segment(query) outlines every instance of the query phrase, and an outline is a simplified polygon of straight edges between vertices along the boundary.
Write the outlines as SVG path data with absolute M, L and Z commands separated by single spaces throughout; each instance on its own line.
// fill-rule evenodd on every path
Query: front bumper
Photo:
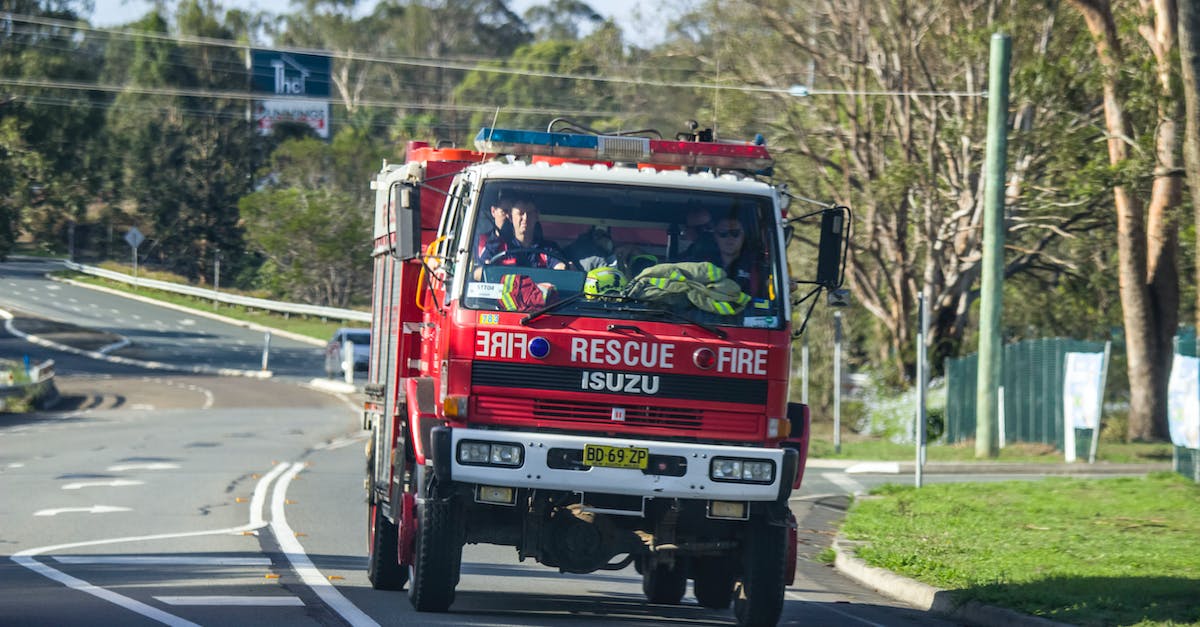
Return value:
M 452 481 L 523 488 L 615 494 L 664 498 L 752 501 L 774 501 L 788 498 L 798 461 L 796 454 L 791 450 L 571 435 L 442 427 L 434 428 L 435 470 L 441 480 L 447 473 Z M 549 459 L 551 451 L 582 450 L 585 444 L 625 447 L 645 447 L 652 456 L 670 456 L 686 460 L 680 476 L 652 474 L 636 469 L 593 467 L 573 469 L 552 466 Z M 498 442 L 519 444 L 525 449 L 521 467 L 480 466 L 461 464 L 457 458 L 458 443 L 464 440 Z M 709 476 L 713 457 L 725 457 L 771 461 L 776 465 L 773 481 L 768 484 L 716 481 Z

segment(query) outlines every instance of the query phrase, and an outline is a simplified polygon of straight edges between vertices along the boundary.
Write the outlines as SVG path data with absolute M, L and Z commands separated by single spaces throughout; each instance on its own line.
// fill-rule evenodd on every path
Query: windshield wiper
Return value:
M 559 309 L 578 300 L 584 296 L 584 292 L 580 291 L 568 297 L 545 306 L 540 309 L 531 312 L 523 317 L 520 321 L 521 325 L 526 325 L 532 321 L 546 314 L 550 313 Z
M 721 339 L 726 339 L 728 335 L 725 331 L 716 326 L 695 320 L 688 316 L 663 307 L 653 305 L 650 301 L 629 296 L 608 295 L 603 297 L 603 300 L 642 304 L 641 308 L 622 307 L 615 310 L 624 312 L 658 315 L 696 326 L 709 332 Z M 577 301 L 585 296 L 585 292 L 579 292 L 529 313 L 520 320 L 521 325 L 527 325 L 534 320 Z
M 696 326 L 709 332 L 721 339 L 726 339 L 728 335 L 724 330 L 713 325 L 698 321 L 686 315 L 667 308 L 655 305 L 650 301 L 629 296 L 614 297 L 625 302 L 633 302 L 644 306 L 640 309 L 630 308 L 623 309 L 624 311 L 659 315 Z

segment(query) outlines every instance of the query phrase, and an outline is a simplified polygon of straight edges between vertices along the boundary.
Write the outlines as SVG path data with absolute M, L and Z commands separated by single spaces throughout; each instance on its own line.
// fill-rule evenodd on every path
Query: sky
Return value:
M 652 8 L 658 3 L 648 3 L 643 0 L 592 0 L 588 3 L 603 16 L 612 17 L 625 33 L 627 41 L 637 41 L 643 46 L 662 40 L 666 18 L 660 9 Z M 153 3 L 145 0 L 94 0 L 95 7 L 91 21 L 94 25 L 103 27 L 114 26 L 131 22 L 150 11 Z M 266 2 L 256 2 L 252 0 L 220 0 L 224 7 L 240 7 L 278 12 L 287 11 L 291 5 L 287 0 L 278 0 Z M 538 0 L 508 0 L 509 8 L 521 15 L 528 7 L 544 3 Z M 362 6 L 370 6 L 371 2 L 363 2 Z

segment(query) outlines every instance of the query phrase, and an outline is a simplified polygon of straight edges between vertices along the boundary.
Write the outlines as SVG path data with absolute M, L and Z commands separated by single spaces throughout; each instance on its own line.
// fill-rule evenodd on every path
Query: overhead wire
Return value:
M 841 90 L 806 88 L 800 94 L 794 86 L 780 87 L 688 81 L 667 81 L 652 79 L 525 70 L 482 63 L 475 63 L 441 59 L 428 59 L 409 57 L 386 57 L 349 51 L 333 51 L 317 48 L 274 45 L 269 48 L 279 52 L 320 55 L 346 60 L 460 71 L 511 75 L 678 89 L 703 89 L 786 95 L 797 97 L 832 95 L 860 96 L 969 97 L 987 96 L 985 91 L 967 90 L 951 90 L 947 91 L 929 90 L 908 91 L 900 90 Z M 58 28 L 75 29 L 81 31 L 193 44 L 218 46 L 246 50 L 256 47 L 252 44 L 223 39 L 190 35 L 154 33 L 127 29 L 102 29 L 83 23 L 10 13 L 5 15 L 6 20 Z

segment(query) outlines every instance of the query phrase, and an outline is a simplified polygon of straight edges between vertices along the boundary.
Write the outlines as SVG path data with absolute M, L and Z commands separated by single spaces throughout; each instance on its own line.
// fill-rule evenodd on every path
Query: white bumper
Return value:
M 455 428 L 451 430 L 451 480 L 459 482 L 515 487 L 670 498 L 752 501 L 774 501 L 780 497 L 780 481 L 791 482 L 791 477 L 783 477 L 783 449 L 758 448 L 568 435 Z M 683 476 L 650 475 L 634 469 L 592 467 L 582 470 L 550 468 L 547 459 L 549 450 L 558 448 L 582 450 L 585 444 L 648 448 L 650 455 L 669 455 L 685 458 L 687 463 Z M 461 440 L 518 443 L 524 447 L 523 466 L 516 468 L 459 464 L 457 450 Z M 774 461 L 776 471 L 772 484 L 719 482 L 709 478 L 710 462 L 715 456 Z

